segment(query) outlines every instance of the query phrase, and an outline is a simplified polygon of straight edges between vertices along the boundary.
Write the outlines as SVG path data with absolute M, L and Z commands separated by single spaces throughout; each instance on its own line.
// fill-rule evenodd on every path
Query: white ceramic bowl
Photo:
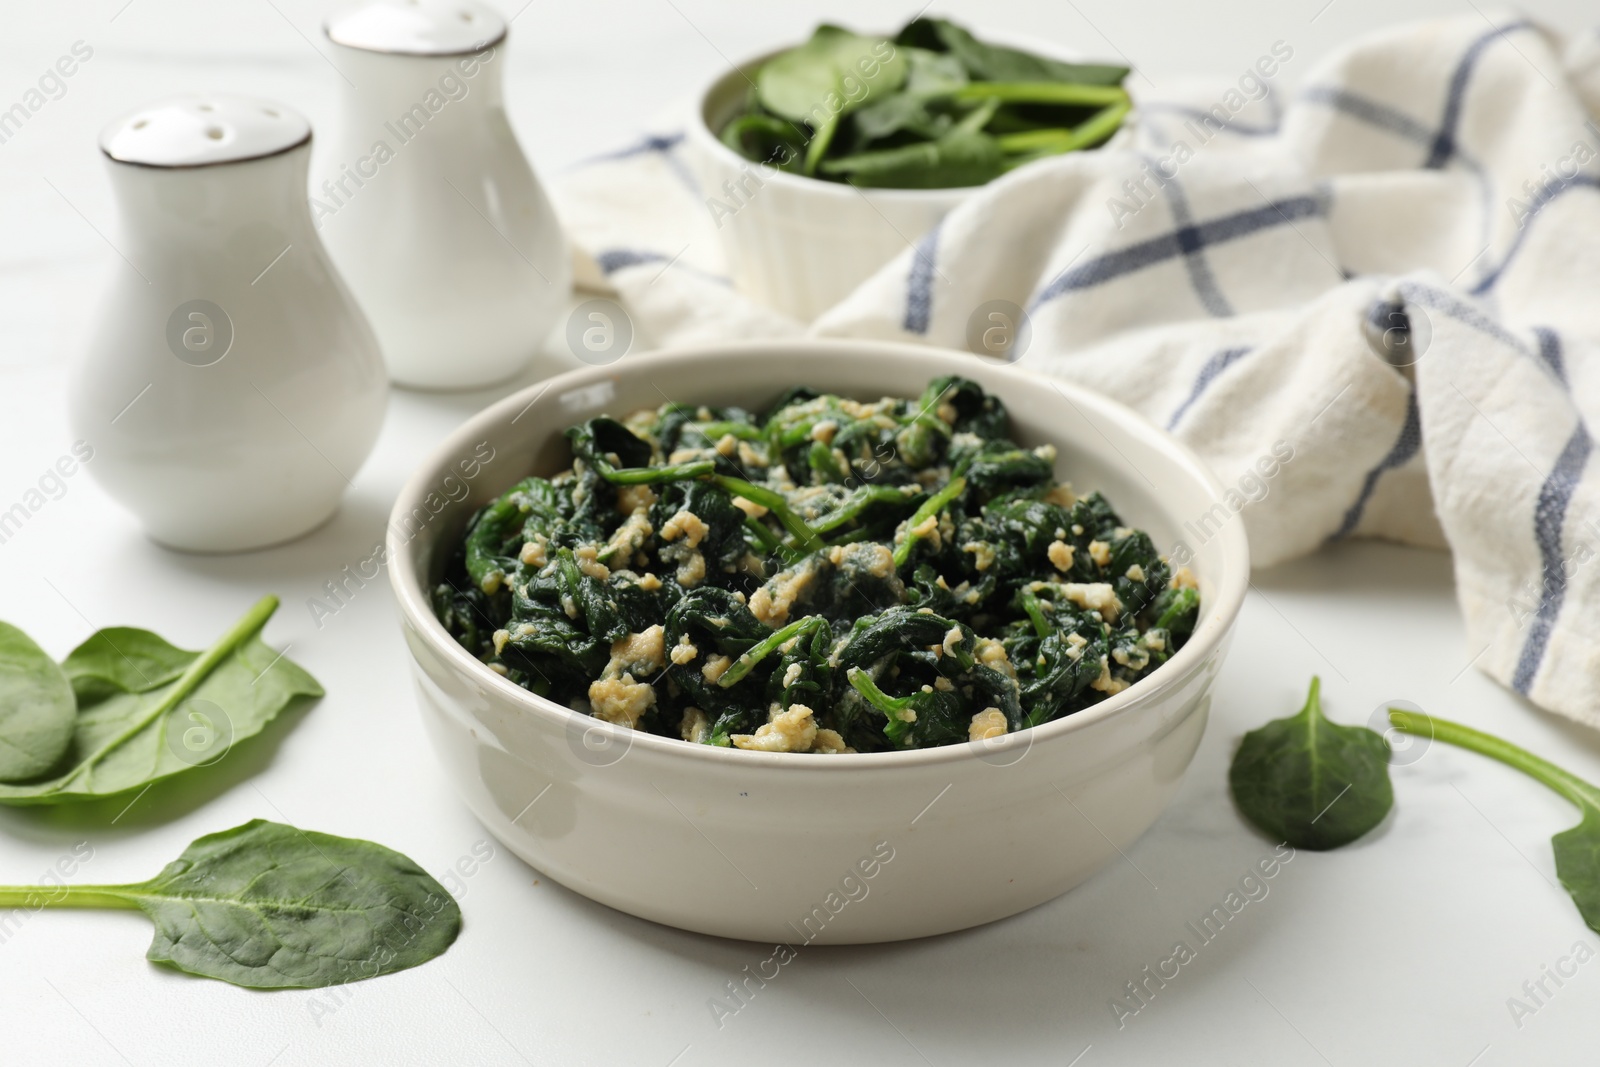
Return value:
M 728 120 L 742 111 L 757 70 L 786 47 L 763 54 L 715 75 L 695 97 L 696 103 L 686 129 L 687 158 L 716 221 L 719 238 L 734 287 L 756 301 L 808 323 L 836 304 L 885 264 L 916 242 L 982 186 L 942 189 L 867 189 L 783 172 L 751 162 L 722 143 L 719 134 Z M 981 39 L 1071 62 L 1080 58 L 1048 43 L 982 31 Z
M 1148 678 L 1084 711 L 994 743 L 842 756 L 761 753 L 699 745 L 615 727 L 533 695 L 491 672 L 455 642 L 430 611 L 427 593 L 471 512 L 528 473 L 553 474 L 569 465 L 563 427 L 603 412 L 616 414 L 673 401 L 762 407 L 794 381 L 864 399 L 916 394 L 936 374 L 964 373 L 1004 400 L 1023 444 L 1056 443 L 1060 475 L 1080 488 L 1104 490 L 1124 518 L 1173 551 L 1184 529 L 1221 499 L 1222 487 L 1192 452 L 1127 409 L 1094 394 L 956 352 L 875 342 L 792 341 L 665 352 L 610 368 L 575 371 L 508 397 L 469 420 L 440 446 L 400 494 L 389 529 L 388 560 L 428 732 L 450 777 L 488 829 L 523 859 L 572 890 L 631 914 L 693 931 L 768 942 L 858 943 L 902 939 L 966 928 L 1020 912 L 1071 889 L 1132 843 L 1162 812 L 1199 744 L 1217 671 L 1249 578 L 1243 524 L 1227 523 L 1203 544 L 1190 545 L 1203 599 L 1201 617 L 1189 643 Z M 461 494 L 462 472 L 489 450 L 493 456 Z

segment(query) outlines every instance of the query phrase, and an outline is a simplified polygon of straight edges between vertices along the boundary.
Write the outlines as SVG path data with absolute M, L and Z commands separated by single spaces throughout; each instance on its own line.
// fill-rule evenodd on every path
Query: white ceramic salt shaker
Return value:
M 387 384 L 376 339 L 318 239 L 305 198 L 311 133 L 307 119 L 278 103 L 236 96 L 210 94 L 178 97 L 142 108 L 108 126 L 100 135 L 122 221 L 118 273 L 99 311 L 89 348 L 75 370 L 68 400 L 75 433 L 96 448 L 91 471 L 113 496 L 132 510 L 157 542 L 188 551 L 240 551 L 289 540 L 328 520 L 376 439 L 386 408 Z
M 347 76 L 343 124 L 330 159 L 318 159 L 322 180 L 312 191 L 312 211 L 333 254 L 372 320 L 394 382 L 430 390 L 481 387 L 513 377 L 526 366 L 567 305 L 571 285 L 569 257 L 555 214 L 506 120 L 501 83 L 507 23 L 493 9 L 467 0 L 374 0 L 335 14 L 326 25 L 336 64 Z

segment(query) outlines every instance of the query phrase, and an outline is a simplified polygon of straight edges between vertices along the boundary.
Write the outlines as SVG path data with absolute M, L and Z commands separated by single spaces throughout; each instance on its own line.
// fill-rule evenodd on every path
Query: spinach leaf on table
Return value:
M 1381 735 L 1367 728 L 1336 725 L 1325 718 L 1320 707 L 1320 679 L 1313 678 L 1307 700 L 1298 715 L 1273 721 L 1245 735 L 1234 758 L 1229 777 L 1232 794 L 1241 812 L 1263 831 L 1298 848 L 1321 850 L 1336 848 L 1358 838 L 1380 823 L 1394 804 L 1388 770 L 1389 746 Z
M 176 680 L 193 659 L 196 653 L 177 648 L 152 632 L 130 627 L 111 627 L 97 631 L 70 653 L 62 665 L 79 705 L 88 705 L 122 692 L 141 692 Z
M 1557 876 L 1573 900 L 1588 927 L 1600 932 L 1600 788 L 1506 741 L 1459 724 L 1391 707 L 1388 714 L 1392 725 L 1403 731 L 1453 744 L 1500 761 L 1532 777 L 1573 803 L 1582 814 L 1578 825 L 1553 836 L 1552 841 Z
M 137 884 L 0 887 L 0 907 L 87 907 L 139 909 L 153 921 L 156 932 L 146 958 L 192 974 L 255 989 L 312 988 L 348 983 L 417 966 L 444 953 L 457 937 L 462 923 L 458 904 L 438 882 L 404 855 L 374 843 L 303 830 L 256 819 L 233 829 L 199 838 L 154 878 Z
M 207 651 L 197 653 L 176 648 L 151 632 L 122 627 L 99 631 L 66 658 L 61 668 L 77 697 L 71 738 L 63 756 L 47 769 L 48 777 L 0 781 L 0 804 L 37 805 L 83 801 L 128 792 L 190 769 L 216 762 L 237 742 L 255 735 L 296 699 L 322 696 L 323 689 L 307 672 L 260 641 L 259 633 L 280 602 L 272 595 L 262 599 Z
M 62 669 L 19 628 L 0 622 L 0 780 L 29 779 L 46 773 L 62 759 L 72 738 L 76 707 L 71 684 Z

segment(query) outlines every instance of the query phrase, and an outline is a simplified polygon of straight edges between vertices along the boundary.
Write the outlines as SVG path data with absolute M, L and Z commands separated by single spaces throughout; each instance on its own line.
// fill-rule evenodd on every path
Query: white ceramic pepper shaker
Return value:
M 330 249 L 373 322 L 394 382 L 424 389 L 472 388 L 503 381 L 522 371 L 566 308 L 571 285 L 569 257 L 556 217 L 506 119 L 501 84 L 507 24 L 494 10 L 467 0 L 375 0 L 336 14 L 325 26 L 338 66 L 347 76 L 343 125 L 331 159 L 318 162 L 325 179 L 312 191 L 312 210 Z
M 144 107 L 107 127 L 100 135 L 123 224 L 119 248 L 131 267 L 120 268 L 99 312 L 89 349 L 76 369 L 68 398 L 75 432 L 97 450 L 92 472 L 115 498 L 136 513 L 155 541 L 190 551 L 240 551 L 289 540 L 328 520 L 377 437 L 386 408 L 387 384 L 375 337 L 319 241 L 305 200 L 311 132 L 307 119 L 278 103 L 215 93 L 181 97 Z

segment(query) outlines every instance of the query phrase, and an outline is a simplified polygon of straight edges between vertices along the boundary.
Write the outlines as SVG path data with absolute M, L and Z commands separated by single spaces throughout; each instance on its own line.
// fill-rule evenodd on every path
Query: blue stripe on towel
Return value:
M 1342 89 L 1327 87 L 1315 87 L 1300 94 L 1303 101 L 1325 105 L 1344 114 L 1391 133 L 1414 144 L 1431 150 L 1438 145 L 1441 135 L 1422 122 L 1390 106 Z M 1492 232 L 1491 215 L 1495 208 L 1494 182 L 1483 166 L 1456 146 L 1452 140 L 1453 159 L 1465 169 L 1477 183 L 1482 214 L 1480 220 L 1480 243 L 1486 247 L 1490 242 Z
M 1227 215 L 1170 233 L 1135 243 L 1124 249 L 1103 255 L 1065 271 L 1050 282 L 1033 300 L 1031 310 L 1069 292 L 1090 288 L 1205 247 L 1242 238 L 1261 231 L 1292 223 L 1297 219 L 1323 216 L 1326 211 L 1326 198 L 1318 196 L 1297 196 Z
M 1540 551 L 1543 579 L 1538 606 L 1515 669 L 1511 685 L 1518 693 L 1527 694 L 1543 660 L 1552 627 L 1564 603 L 1567 581 L 1562 545 L 1562 531 L 1567 511 L 1592 449 L 1592 440 L 1581 418 L 1540 489 L 1534 515 L 1534 533 Z M 1540 355 L 1565 385 L 1564 361 L 1558 336 L 1550 329 L 1538 328 Z
M 1580 423 L 1568 440 L 1550 473 L 1541 486 L 1534 514 L 1535 535 L 1540 551 L 1544 579 L 1537 610 L 1513 674 L 1512 685 L 1518 693 L 1527 693 L 1542 661 L 1553 624 L 1564 602 L 1567 580 L 1562 551 L 1562 528 L 1570 501 L 1592 449 L 1592 443 L 1586 428 Z
M 594 164 L 622 160 L 652 153 L 663 153 L 668 152 L 684 140 L 684 133 L 678 132 L 666 135 L 649 135 L 634 144 L 619 149 L 585 158 L 577 163 L 575 167 L 582 167 Z
M 614 248 L 600 251 L 594 257 L 602 272 L 608 276 L 622 269 L 655 263 L 673 263 L 673 258 L 661 253 L 647 250 L 628 248 Z M 731 286 L 730 279 L 703 271 L 679 261 L 676 266 L 710 282 L 725 286 Z
M 1535 327 L 1535 333 L 1539 342 L 1538 354 L 1564 388 L 1571 390 L 1567 376 L 1564 355 L 1559 337 L 1553 330 L 1542 327 Z
M 1471 291 L 1475 295 L 1480 295 L 1488 291 L 1496 285 L 1518 254 L 1532 229 L 1535 219 L 1550 202 L 1568 191 L 1581 188 L 1600 190 L 1600 178 L 1581 174 L 1566 180 L 1560 187 L 1543 194 L 1543 199 L 1530 204 L 1531 210 L 1524 218 L 1501 264 L 1487 272 Z
M 1400 283 L 1400 292 L 1408 300 L 1419 304 L 1425 308 L 1441 312 L 1463 324 L 1497 340 L 1523 355 L 1531 355 L 1531 350 L 1522 340 L 1474 306 L 1450 293 L 1413 281 L 1404 281 Z
M 1166 427 L 1168 431 L 1173 431 L 1189 409 L 1223 371 L 1252 350 L 1248 345 L 1222 350 L 1212 355 L 1201 368 L 1187 397 L 1173 413 Z
M 907 292 L 903 328 L 906 332 L 925 335 L 929 328 L 932 310 L 932 289 L 941 223 L 919 239 L 916 245 L 907 279 Z
M 683 162 L 674 150 L 684 141 L 685 135 L 681 132 L 664 135 L 649 135 L 634 144 L 623 148 L 584 159 L 573 166 L 574 170 L 602 163 L 622 161 L 642 156 L 658 154 L 668 169 L 689 192 L 698 199 L 703 194 L 698 179 Z
M 1202 304 L 1213 317 L 1230 317 L 1234 311 L 1222 292 L 1204 254 L 1203 245 L 1185 249 L 1184 260 L 1193 287 Z M 1162 189 L 1169 202 L 1169 207 L 1180 234 L 1189 234 L 1194 232 L 1194 218 L 1181 185 L 1175 178 L 1162 183 Z
M 1421 445 L 1420 419 L 1415 387 L 1408 393 L 1406 417 L 1400 435 L 1386 456 L 1366 475 L 1357 498 L 1348 509 L 1340 526 L 1327 540 L 1332 543 L 1349 535 L 1359 523 L 1381 476 L 1387 471 L 1401 467 L 1418 453 Z
M 595 259 L 602 272 L 608 275 L 628 267 L 667 261 L 668 257 L 660 253 L 634 249 L 621 248 L 604 250 L 596 254 Z
M 1490 30 L 1472 42 L 1453 74 L 1440 128 L 1434 139 L 1429 155 L 1423 165 L 1426 169 L 1439 169 L 1457 153 L 1456 138 L 1467 85 L 1478 60 L 1487 47 L 1507 33 L 1530 28 L 1533 24 L 1525 19 Z
M 1580 414 L 1577 425 L 1541 486 L 1534 514 L 1534 530 L 1542 561 L 1544 581 L 1532 627 L 1519 656 L 1512 683 L 1515 690 L 1526 695 L 1543 660 L 1551 630 L 1563 604 L 1566 588 L 1561 533 L 1570 501 L 1593 449 L 1593 440 Z M 1443 313 L 1531 358 L 1537 357 L 1566 388 L 1567 384 L 1565 361 L 1558 336 L 1548 328 L 1536 328 L 1537 349 L 1532 348 L 1471 305 L 1446 292 L 1413 282 L 1403 282 L 1400 289 L 1406 299 Z M 1406 443 L 1416 416 L 1415 393 L 1413 389 L 1408 411 L 1407 426 L 1392 453 L 1369 477 L 1352 515 L 1363 506 L 1378 473 L 1395 465 L 1390 462 Z M 1349 514 L 1339 533 L 1329 540 L 1347 534 L 1354 525 Z M 1412 452 L 1420 443 L 1420 422 Z
M 1420 144 L 1427 144 L 1436 140 L 1436 135 L 1426 124 L 1387 105 L 1346 90 L 1332 87 L 1313 87 L 1302 92 L 1299 97 L 1306 102 L 1324 105 L 1377 127 L 1396 134 L 1409 141 Z

